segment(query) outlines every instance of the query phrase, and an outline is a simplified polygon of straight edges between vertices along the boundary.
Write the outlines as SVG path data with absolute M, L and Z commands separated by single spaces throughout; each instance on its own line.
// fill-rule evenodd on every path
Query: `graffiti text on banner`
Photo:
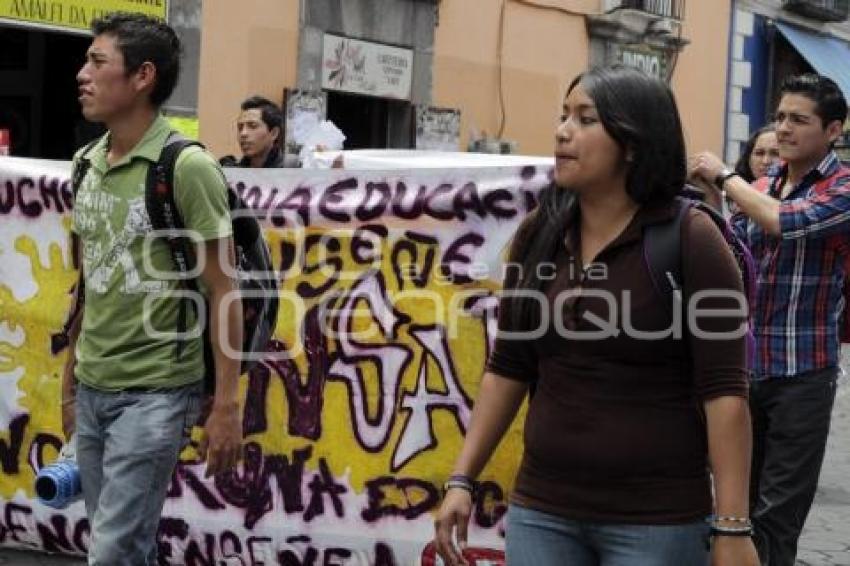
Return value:
M 174 475 L 159 530 L 160 557 L 166 564 L 409 564 L 418 561 L 432 534 L 432 515 L 468 425 L 479 380 L 495 334 L 502 260 L 509 238 L 550 178 L 548 167 L 525 167 L 375 171 L 229 170 L 229 180 L 261 220 L 281 279 L 281 313 L 266 359 L 242 379 L 244 459 L 237 470 L 206 480 L 196 452 L 197 430 Z M 32 488 L 36 470 L 54 459 L 60 447 L 59 382 L 66 351 L 52 339 L 62 324 L 75 276 L 66 247 L 72 209 L 67 164 L 8 158 L 0 161 L 0 502 L 0 545 L 82 554 L 88 546 L 89 528 L 81 503 L 59 512 L 36 503 Z M 513 428 L 485 472 L 470 532 L 474 545 L 501 548 L 501 522 L 521 446 L 520 430 Z

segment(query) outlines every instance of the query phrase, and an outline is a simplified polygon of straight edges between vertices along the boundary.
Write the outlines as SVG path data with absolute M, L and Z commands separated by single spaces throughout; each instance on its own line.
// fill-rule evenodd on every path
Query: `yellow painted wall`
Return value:
M 235 127 L 241 101 L 254 94 L 262 95 L 280 104 L 284 87 L 290 87 L 296 84 L 299 22 L 299 0 L 204 0 L 203 9 L 199 87 L 199 133 L 201 141 L 217 156 L 228 154 L 239 155 Z
M 506 116 L 503 138 L 519 141 L 519 154 L 551 154 L 554 128 L 563 94 L 570 80 L 589 65 L 589 42 L 583 15 L 599 13 L 601 0 L 506 0 L 502 72 L 503 92 Z M 498 43 L 500 0 L 442 0 L 436 37 L 433 73 L 433 99 L 435 105 L 460 108 L 462 112 L 462 145 L 464 149 L 472 131 L 496 135 L 500 125 Z M 690 150 L 709 149 L 722 154 L 724 132 L 730 0 L 687 1 L 683 36 L 692 41 L 679 56 L 672 84 L 678 100 Z M 555 7 L 562 10 L 544 9 L 531 4 Z
M 693 152 L 708 149 L 723 156 L 728 63 L 729 59 L 729 29 L 731 0 L 690 0 L 685 3 L 686 10 L 683 36 L 692 41 L 681 53 L 675 69 L 672 83 L 682 118 L 689 152 Z
M 503 93 L 506 117 L 503 138 L 518 141 L 518 153 L 547 155 L 552 152 L 552 142 L 561 99 L 569 81 L 586 67 L 588 59 L 588 43 L 584 17 L 580 15 L 540 8 L 511 0 L 506 4 L 503 50 L 502 73 Z M 433 105 L 460 108 L 462 113 L 461 144 L 465 148 L 472 130 L 495 136 L 500 126 L 498 37 L 500 0 L 441 0 L 439 25 L 436 29 L 433 70 Z M 537 4 L 552 6 L 580 13 L 594 13 L 598 8 L 598 1 L 535 0 Z
M 299 0 L 204 0 L 199 99 L 200 138 L 216 155 L 239 154 L 235 139 L 235 123 L 239 103 L 250 94 L 261 94 L 281 103 L 283 88 L 296 85 L 299 11 Z M 503 138 L 517 140 L 519 154 L 551 154 L 553 134 L 563 94 L 570 80 L 588 66 L 589 46 L 584 15 L 599 12 L 601 0 L 506 0 L 501 69 L 505 115 Z M 441 0 L 434 45 L 432 105 L 462 109 L 461 149 L 466 147 L 471 131 L 496 136 L 500 127 L 498 34 L 501 0 Z M 708 148 L 722 155 L 725 120 L 726 80 L 728 61 L 728 34 L 731 0 L 687 1 L 683 36 L 692 41 L 679 56 L 672 83 L 680 107 L 690 152 Z

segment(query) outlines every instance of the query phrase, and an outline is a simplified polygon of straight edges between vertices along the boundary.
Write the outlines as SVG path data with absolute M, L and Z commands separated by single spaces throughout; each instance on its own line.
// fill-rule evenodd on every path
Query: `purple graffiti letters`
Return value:
M 440 326 L 411 326 L 409 330 L 411 336 L 420 344 L 427 355 L 423 355 L 420 364 L 416 389 L 412 394 L 406 393 L 402 397 L 400 410 L 409 414 L 393 454 L 391 469 L 397 471 L 418 454 L 437 445 L 431 426 L 431 413 L 438 409 L 449 410 L 455 417 L 460 429 L 464 434 L 471 417 L 471 400 L 462 389 L 452 358 L 444 328 Z M 439 368 L 445 387 L 445 392 L 430 390 L 427 386 L 427 359 L 428 355 L 434 358 Z
M 439 503 L 440 497 L 439 492 L 435 486 L 427 481 L 415 478 L 397 478 L 393 476 L 383 476 L 366 482 L 366 488 L 368 496 L 368 507 L 361 512 L 362 520 L 372 523 L 384 517 L 391 517 L 398 516 L 410 520 L 414 519 L 427 512 Z M 406 501 L 406 506 L 401 507 L 393 503 L 386 503 L 386 499 Z M 393 498 L 387 496 L 393 491 L 401 496 Z
M 0 543 L 5 542 L 9 538 L 13 541 L 20 543 L 26 543 L 17 535 L 19 533 L 25 534 L 28 530 L 26 523 L 29 518 L 32 514 L 32 508 L 11 502 L 7 502 L 4 506 L 4 511 L 2 521 L 0 524 Z
M 312 446 L 293 451 L 292 462 L 285 456 L 281 455 L 264 456 L 260 445 L 254 442 L 248 442 L 244 448 L 244 457 L 241 474 L 234 470 L 215 476 L 215 485 L 222 499 L 230 504 L 245 510 L 244 526 L 249 529 L 253 527 L 259 519 L 272 509 L 272 495 L 269 478 L 274 477 L 283 499 L 284 508 L 287 513 L 301 512 L 304 508 L 301 489 L 305 463 L 312 454 Z
M 390 546 L 382 542 L 377 542 L 375 548 L 375 559 L 374 566 L 396 566 L 397 564 L 394 554 Z
M 4 184 L 4 190 L 0 191 L 0 215 L 9 215 L 16 209 L 27 218 L 38 218 L 46 211 L 53 211 L 59 214 L 64 213 L 65 209 L 71 209 L 74 203 L 69 181 L 42 175 L 37 181 L 28 177 L 19 178 L 15 181 L 7 179 Z
M 65 516 L 56 514 L 51 516 L 49 526 L 38 522 L 36 526 L 43 550 L 50 552 L 87 552 L 88 546 L 88 538 L 90 534 L 90 527 L 87 519 L 80 519 L 73 529 L 72 539 L 68 539 L 68 520 Z
M 35 436 L 31 444 L 29 454 L 29 464 L 33 470 L 40 470 L 45 464 L 44 452 L 46 447 L 51 447 L 57 455 L 61 449 L 63 444 L 62 440 L 58 437 L 49 433 L 39 432 Z
M 30 419 L 29 414 L 21 414 L 14 418 L 9 425 L 9 435 L 10 439 L 8 444 L 5 439 L 0 439 L 0 465 L 4 474 L 10 475 L 19 473 L 19 458 L 25 429 Z
M 355 178 L 350 178 L 338 182 L 326 188 L 320 195 L 318 205 L 320 213 L 326 218 L 333 221 L 345 223 L 350 221 L 351 216 L 343 210 L 355 208 L 350 205 L 339 207 L 340 203 L 344 205 L 346 200 L 344 194 L 347 191 L 357 190 L 359 181 Z
M 365 188 L 365 192 L 362 200 L 355 210 L 355 215 L 357 219 L 364 222 L 373 220 L 383 215 L 391 198 L 391 190 L 389 184 L 385 182 L 367 182 Z M 378 198 L 376 202 L 371 202 L 375 194 Z
M 321 234 L 308 234 L 304 240 L 304 263 L 302 270 L 305 275 L 309 275 L 320 270 L 325 272 L 328 268 L 332 268 L 332 272 L 322 284 L 315 286 L 304 280 L 299 281 L 296 287 L 296 291 L 300 297 L 312 298 L 323 294 L 332 288 L 339 281 L 339 273 L 343 267 L 342 259 L 338 255 L 341 248 L 339 239 Z M 324 259 L 315 263 L 308 263 L 307 257 L 311 250 L 321 244 L 327 249 L 321 250 Z
M 307 382 L 302 385 L 299 369 L 291 359 L 269 360 L 257 365 L 249 374 L 249 383 L 247 388 L 243 428 L 245 435 L 263 432 L 267 429 L 266 412 L 266 400 L 272 370 L 283 381 L 288 407 L 288 431 L 290 436 L 297 436 L 317 441 L 321 435 L 321 417 L 324 395 L 324 389 L 329 362 L 325 344 L 318 319 L 319 307 L 312 307 L 305 317 L 302 327 L 303 342 L 308 364 Z M 269 346 L 271 352 L 281 352 L 287 349 L 286 344 L 273 339 Z
M 445 279 L 453 283 L 461 285 L 470 283 L 474 280 L 464 271 L 464 265 L 468 265 L 472 262 L 471 258 L 463 248 L 468 245 L 478 249 L 485 241 L 483 236 L 474 232 L 470 232 L 461 236 L 451 243 L 443 255 L 440 266 L 441 273 Z
M 332 323 L 338 337 L 336 351 L 329 369 L 329 379 L 343 382 L 348 389 L 348 396 L 355 434 L 360 444 L 368 451 L 377 452 L 386 444 L 395 418 L 394 401 L 398 395 L 401 377 L 412 355 L 407 347 L 393 344 L 361 344 L 352 339 L 354 311 L 359 299 L 365 299 L 369 305 L 373 319 L 379 326 L 384 336 L 396 337 L 399 325 L 409 321 L 409 317 L 395 310 L 389 300 L 383 275 L 379 272 L 372 271 L 363 275 L 345 296 L 340 307 L 336 308 Z M 360 366 L 363 362 L 372 364 L 377 368 L 378 384 L 376 399 L 377 411 L 369 411 L 369 397 Z
M 287 545 L 304 544 L 308 546 L 301 554 L 296 548 L 283 550 L 278 553 L 278 562 L 283 566 L 314 566 L 318 557 L 318 549 L 308 544 L 312 541 L 309 536 L 302 535 L 286 538 Z
M 324 493 L 329 496 L 336 515 L 340 518 L 344 516 L 344 510 L 342 502 L 339 496 L 347 492 L 347 489 L 343 485 L 336 483 L 332 474 L 324 458 L 319 458 L 319 473 L 315 474 L 309 485 L 312 494 L 310 500 L 308 507 L 304 514 L 304 520 L 308 522 L 317 516 L 324 514 Z
M 474 518 L 476 524 L 483 528 L 491 528 L 497 525 L 507 511 L 507 506 L 504 501 L 505 497 L 504 491 L 497 483 L 490 481 L 482 481 L 479 485 L 478 496 L 475 501 Z
M 198 477 L 189 467 L 181 463 L 179 463 L 172 477 L 167 497 L 172 498 L 178 498 L 183 496 L 183 490 L 180 480 L 182 480 L 190 490 L 194 493 L 198 500 L 206 509 L 213 510 L 218 510 L 226 508 L 217 498 L 213 493 Z
M 173 538 L 180 540 L 184 540 L 188 537 L 189 531 L 188 523 L 181 519 L 168 517 L 161 517 L 158 527 L 158 531 L 157 535 L 158 561 L 160 565 L 165 565 L 171 563 L 166 559 L 175 558 L 172 546 L 168 539 Z
M 428 284 L 434 264 L 435 255 L 439 245 L 438 240 L 431 236 L 410 231 L 405 231 L 405 239 L 400 239 L 393 248 L 391 254 L 391 262 L 393 270 L 399 289 L 404 290 L 405 282 L 408 276 L 416 288 L 423 288 Z M 426 248 L 421 268 L 419 262 L 419 249 L 422 245 Z M 400 264 L 401 253 L 406 253 L 409 257 L 408 263 Z

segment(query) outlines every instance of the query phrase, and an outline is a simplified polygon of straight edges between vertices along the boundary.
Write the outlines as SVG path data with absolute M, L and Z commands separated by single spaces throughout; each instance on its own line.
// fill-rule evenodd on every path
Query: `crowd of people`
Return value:
M 833 151 L 847 114 L 847 102 L 832 79 L 812 74 L 786 78 L 772 124 L 754 133 L 734 169 L 707 151 L 688 156 L 675 98 L 667 84 L 626 66 L 589 69 L 570 83 L 554 135 L 555 177 L 514 236 L 508 258 L 524 268 L 507 276 L 499 311 L 499 333 L 482 379 L 471 422 L 435 519 L 435 546 L 447 565 L 461 564 L 479 476 L 523 402 L 528 400 L 523 453 L 505 524 L 507 562 L 512 565 L 629 566 L 793 566 L 798 540 L 817 485 L 836 390 L 850 235 L 850 173 Z M 141 267 L 146 260 L 167 272 L 171 258 L 166 241 L 142 246 L 146 225 L 137 223 L 132 241 L 115 241 L 144 195 L 145 177 L 172 133 L 159 108 L 172 92 L 179 70 L 179 41 L 169 25 L 146 16 L 118 13 L 93 22 L 94 38 L 77 78 L 84 117 L 105 124 L 107 134 L 74 156 L 76 204 L 72 228 L 82 272 L 69 325 L 72 345 L 62 380 L 62 419 L 66 437 L 75 436 L 90 531 L 89 565 L 156 564 L 156 527 L 177 458 L 202 410 L 204 359 L 202 338 L 189 339 L 178 350 L 170 339 L 146 334 L 141 313 L 147 290 L 176 290 L 177 281 L 157 281 Z M 201 277 L 210 305 L 216 388 L 204 423 L 201 447 L 212 475 L 236 466 L 242 441 L 237 386 L 240 365 L 223 352 L 241 343 L 241 311 L 223 299 L 232 288 L 233 242 L 222 166 L 286 167 L 281 145 L 281 109 L 261 96 L 243 102 L 236 126 L 242 158 L 224 158 L 221 164 L 200 147 L 187 150 L 175 161 L 174 197 L 187 228 L 201 236 L 196 253 L 205 255 Z M 651 232 L 675 241 L 669 289 L 655 281 L 645 253 Z M 729 234 L 711 212 L 680 197 L 689 182 L 702 188 L 708 203 L 732 202 Z M 750 250 L 755 271 L 755 301 L 748 305 L 742 265 L 730 237 Z M 607 319 L 611 300 L 629 312 L 613 332 L 600 337 L 595 321 Z M 157 300 L 155 315 L 160 327 L 177 324 L 178 298 Z M 688 307 L 684 332 L 675 332 L 675 308 Z M 542 278 L 538 265 L 553 264 L 555 278 Z M 133 265 L 114 265 L 126 250 Z M 606 277 L 588 276 L 601 265 Z

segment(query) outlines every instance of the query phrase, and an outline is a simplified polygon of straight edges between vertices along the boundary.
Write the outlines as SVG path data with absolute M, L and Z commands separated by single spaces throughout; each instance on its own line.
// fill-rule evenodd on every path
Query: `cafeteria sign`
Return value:
M 144 13 L 165 20 L 168 13 L 168 0 L 0 0 L 0 23 L 6 23 L 65 31 L 89 31 L 91 21 L 112 12 L 119 11 Z
M 323 40 L 322 88 L 327 89 L 388 98 L 409 100 L 411 95 L 413 56 L 412 50 L 325 34 Z

